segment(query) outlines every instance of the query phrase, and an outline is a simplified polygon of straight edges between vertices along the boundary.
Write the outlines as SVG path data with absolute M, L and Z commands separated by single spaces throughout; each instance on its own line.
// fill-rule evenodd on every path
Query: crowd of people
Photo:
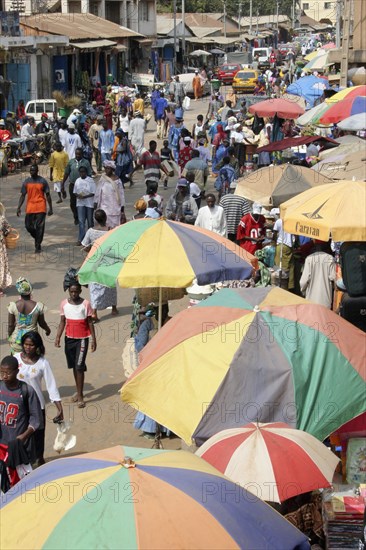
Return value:
M 296 237 L 285 231 L 277 209 L 267 210 L 260 204 L 235 194 L 238 179 L 255 169 L 284 161 L 279 152 L 256 154 L 257 148 L 299 133 L 294 122 L 276 117 L 263 119 L 248 113 L 246 102 L 231 91 L 226 94 L 214 92 L 208 102 L 208 108 L 198 114 L 191 129 L 185 123 L 185 88 L 177 75 L 167 90 L 154 89 L 151 99 L 151 111 L 156 124 L 156 138 L 146 142 L 147 120 L 144 100 L 137 92 L 133 102 L 126 92 L 117 100 L 110 87 L 105 94 L 99 84 L 94 91 L 92 108 L 88 120 L 82 111 L 75 109 L 69 117 L 50 122 L 45 113 L 37 127 L 32 119 L 25 120 L 20 134 L 28 139 L 36 133 L 55 132 L 54 148 L 48 160 L 49 174 L 59 205 L 68 197 L 71 213 L 70 220 L 78 229 L 77 245 L 87 253 L 96 240 L 128 220 L 165 218 L 177 222 L 194 225 L 227 238 L 258 259 L 260 267 L 249 284 L 271 285 L 271 271 L 281 266 L 288 290 L 331 309 L 336 265 L 336 246 L 331 243 Z M 44 379 L 50 399 L 58 409 L 54 423 L 63 422 L 63 408 L 51 367 L 45 356 L 45 347 L 38 331 L 40 326 L 48 336 L 50 329 L 45 318 L 45 305 L 33 299 L 32 282 L 21 276 L 15 284 L 19 299 L 9 304 L 8 334 L 11 354 L 1 361 L 0 394 L 7 408 L 17 403 L 17 428 L 13 430 L 1 419 L 1 443 L 12 446 L 15 439 L 25 444 L 28 461 L 44 464 L 45 400 L 40 387 Z M 64 289 L 69 295 L 60 303 L 60 319 L 54 346 L 61 347 L 61 337 L 65 334 L 65 361 L 73 374 L 76 391 L 72 398 L 78 408 L 85 408 L 84 389 L 87 353 L 96 351 L 95 323 L 99 321 L 98 312 L 110 307 L 112 315 L 118 315 L 116 289 L 94 283 L 89 285 L 90 300 L 84 298 L 75 270 L 65 276 Z M 41 254 L 47 216 L 53 215 L 52 193 L 48 180 L 40 175 L 38 164 L 31 164 L 27 178 L 23 181 L 16 215 L 20 217 L 25 203 L 25 228 L 33 239 L 36 254 Z M 138 319 L 134 336 L 136 353 L 144 347 L 156 328 L 157 309 L 152 305 L 144 309 L 138 308 Z M 0 237 L 1 241 L 0 294 L 13 283 L 4 240 L 11 229 L 5 215 L 5 208 L 0 204 Z M 133 216 L 126 212 L 126 186 L 132 187 L 138 170 L 143 174 L 144 190 L 134 206 L 136 212 Z M 281 95 L 287 78 L 286 73 L 275 67 L 267 77 L 275 95 Z M 141 414 L 136 420 L 135 427 L 151 434 L 155 432 L 156 422 Z M 192 85 L 195 100 L 202 99 L 202 76 L 197 69 Z M 309 145 L 305 161 L 294 157 L 293 162 L 305 166 L 319 153 L 318 146 Z M 163 322 L 170 320 L 165 309 Z M 162 192 L 170 186 L 167 197 Z

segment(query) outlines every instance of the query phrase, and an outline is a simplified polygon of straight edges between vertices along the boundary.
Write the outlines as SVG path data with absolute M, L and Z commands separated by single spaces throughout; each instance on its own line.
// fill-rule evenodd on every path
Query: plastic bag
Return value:
M 183 100 L 182 105 L 184 110 L 189 110 L 190 106 L 190 102 L 191 102 L 190 98 L 187 96 L 185 96 Z
M 53 447 L 54 450 L 59 453 L 72 449 L 76 444 L 76 436 L 69 433 L 71 426 L 70 422 L 62 422 L 61 424 L 57 424 L 57 433 Z

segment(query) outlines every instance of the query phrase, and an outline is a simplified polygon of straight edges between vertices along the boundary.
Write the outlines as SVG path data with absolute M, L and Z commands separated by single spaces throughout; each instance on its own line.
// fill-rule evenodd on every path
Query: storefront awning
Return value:
M 69 44 L 79 49 L 90 49 L 108 47 L 116 46 L 117 44 L 118 43 L 105 39 L 100 39 L 102 40 L 98 40 L 83 42 Z
M 128 47 L 122 44 L 118 44 L 112 47 L 113 50 L 116 50 L 120 52 L 127 51 L 128 49 Z

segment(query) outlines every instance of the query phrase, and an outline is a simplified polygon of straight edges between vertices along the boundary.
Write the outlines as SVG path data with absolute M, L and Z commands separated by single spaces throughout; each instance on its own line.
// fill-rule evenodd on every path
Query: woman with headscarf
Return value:
M 117 292 L 116 287 L 111 288 L 95 283 L 90 283 L 88 286 L 90 294 L 90 301 L 92 309 L 92 318 L 94 323 L 99 321 L 97 313 L 98 310 L 103 310 L 112 306 L 111 315 L 118 315 L 117 304 Z M 94 226 L 88 230 L 82 242 L 84 249 L 84 251 L 89 252 L 93 243 L 108 231 L 107 218 L 105 211 L 101 209 L 97 209 L 94 213 Z
M 38 332 L 38 326 L 45 330 L 46 337 L 50 335 L 51 330 L 46 322 L 44 315 L 47 307 L 41 302 L 36 302 L 31 298 L 32 290 L 32 285 L 26 278 L 22 277 L 17 279 L 15 286 L 20 298 L 15 302 L 10 302 L 8 309 L 8 337 L 12 353 L 22 352 L 21 341 L 22 337 L 26 332 L 33 331 Z
M 132 220 L 140 219 L 146 217 L 146 210 L 148 206 L 146 201 L 143 199 L 139 199 L 134 203 L 134 207 L 137 212 L 132 218 Z
M 5 208 L 1 202 L 0 204 L 0 297 L 4 296 L 3 290 L 10 286 L 12 283 L 12 278 L 10 274 L 9 267 L 7 251 L 6 247 L 5 238 L 9 233 L 11 228 L 8 222 L 5 217 Z
M 127 136 L 121 128 L 116 130 L 116 137 L 114 145 L 112 154 L 112 158 L 116 164 L 116 176 L 122 181 L 123 187 L 126 182 L 131 180 L 128 176 L 133 170 L 133 158 L 132 153 L 130 149 Z
M 96 208 L 104 210 L 107 216 L 107 225 L 110 229 L 118 226 L 126 221 L 124 210 L 125 202 L 124 191 L 122 183 L 118 176 L 115 174 L 116 168 L 115 162 L 110 160 L 105 160 L 103 164 L 105 170 L 105 174 L 102 174 L 96 190 L 94 208 Z

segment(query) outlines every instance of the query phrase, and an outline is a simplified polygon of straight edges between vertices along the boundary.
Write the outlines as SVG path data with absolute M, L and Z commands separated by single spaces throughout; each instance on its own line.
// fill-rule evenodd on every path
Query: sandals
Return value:
M 81 409 L 86 407 L 86 405 L 84 401 L 80 401 L 82 402 L 78 402 L 77 405 L 78 408 Z

